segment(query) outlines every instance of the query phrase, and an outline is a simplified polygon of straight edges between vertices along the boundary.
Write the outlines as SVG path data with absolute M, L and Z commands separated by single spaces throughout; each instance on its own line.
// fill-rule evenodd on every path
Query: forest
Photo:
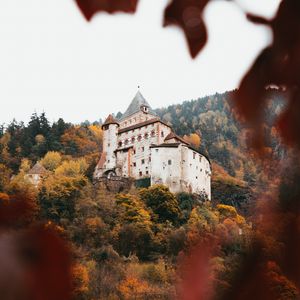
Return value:
M 50 124 L 45 113 L 33 113 L 28 124 L 16 121 L 0 126 L 0 226 L 12 232 L 31 230 L 32 226 L 41 226 L 50 236 L 53 232 L 64 240 L 71 255 L 70 264 L 71 288 L 74 299 L 177 299 L 188 290 L 197 278 L 207 278 L 206 292 L 207 298 L 220 299 L 230 294 L 239 277 L 241 263 L 251 250 L 251 246 L 258 238 L 263 244 L 263 254 L 266 259 L 263 274 L 265 283 L 270 289 L 274 299 L 295 299 L 300 295 L 297 288 L 275 261 L 283 247 L 280 240 L 269 234 L 268 222 L 261 219 L 254 225 L 252 216 L 264 210 L 264 203 L 256 204 L 256 198 L 265 185 L 275 184 L 271 174 L 274 167 L 262 165 L 249 150 L 252 131 L 245 126 L 230 102 L 236 90 L 189 101 L 155 110 L 160 117 L 171 124 L 176 132 L 209 157 L 212 163 L 212 201 L 208 202 L 198 195 L 184 193 L 172 194 L 167 187 L 159 185 L 139 189 L 134 187 L 117 194 L 108 191 L 93 180 L 93 172 L 101 154 L 102 140 L 101 121 L 72 124 L 61 119 Z M 286 154 L 272 120 L 282 111 L 284 92 L 269 89 L 268 117 L 263 127 L 267 142 L 264 149 L 265 155 L 281 160 Z M 26 175 L 37 161 L 46 170 L 42 180 L 37 187 L 29 182 Z M 28 264 L 32 264 L 34 249 L 43 245 L 26 244 L 27 249 L 18 255 Z M 37 260 L 55 257 L 57 240 L 53 236 L 52 243 L 42 258 L 33 258 Z M 19 289 L 11 293 L 28 293 L 30 299 L 35 289 Z M 60 262 L 47 269 L 46 282 Z M 201 253 L 201 258 L 197 253 L 200 244 L 209 248 Z M 210 269 L 201 268 L 202 260 L 209 263 Z M 15 243 L 14 247 L 19 248 L 21 243 Z M 34 276 L 41 274 L 33 271 Z M 282 191 L 286 188 L 282 183 Z

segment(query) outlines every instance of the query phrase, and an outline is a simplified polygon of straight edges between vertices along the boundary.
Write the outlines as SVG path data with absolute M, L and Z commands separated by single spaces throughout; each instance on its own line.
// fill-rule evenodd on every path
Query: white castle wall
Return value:
M 163 184 L 169 186 L 170 190 L 175 193 L 178 192 L 183 191 L 191 193 L 198 193 L 205 192 L 210 200 L 211 199 L 210 184 L 210 179 L 211 173 L 209 161 L 202 155 L 182 144 L 177 147 L 152 147 L 152 161 L 151 184 Z
M 207 195 L 210 200 L 211 197 L 211 189 L 210 185 L 211 177 L 211 167 L 209 162 L 206 157 L 193 150 L 186 146 L 182 146 L 182 189 L 187 192 L 200 193 L 204 191 Z
M 180 147 L 170 147 L 166 148 L 162 147 L 152 147 L 151 150 L 152 159 L 151 178 L 151 184 L 160 184 L 167 185 L 171 191 L 175 193 L 181 190 L 180 182 L 182 173 L 181 166 L 181 154 Z

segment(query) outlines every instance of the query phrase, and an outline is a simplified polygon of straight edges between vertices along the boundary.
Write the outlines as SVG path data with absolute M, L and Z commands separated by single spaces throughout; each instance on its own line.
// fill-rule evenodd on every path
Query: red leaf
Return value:
M 78 5 L 85 17 L 88 21 L 93 17 L 95 13 L 102 11 L 106 12 L 111 14 L 116 12 L 135 13 L 138 1 L 139 0 L 76 0 L 77 5 Z
M 241 82 L 236 99 L 237 106 L 247 121 L 259 131 L 263 124 L 262 115 L 262 111 L 266 104 L 265 100 L 266 88 L 273 85 L 284 86 L 289 93 L 287 110 L 283 115 L 279 117 L 279 126 L 282 137 L 289 143 L 296 145 L 300 145 L 300 137 L 299 133 L 300 127 L 298 115 L 300 106 L 300 55 L 300 0 L 283 0 L 274 19 L 270 21 L 252 15 L 248 15 L 248 19 L 255 23 L 268 24 L 272 29 L 274 38 L 272 44 L 261 53 Z
M 202 18 L 202 14 L 205 7 L 208 4 L 209 0 L 173 0 L 167 7 L 165 11 L 164 18 L 164 26 L 175 25 L 180 27 L 184 31 L 188 44 L 191 55 L 194 59 L 197 55 L 205 45 L 207 41 L 207 31 L 204 23 Z

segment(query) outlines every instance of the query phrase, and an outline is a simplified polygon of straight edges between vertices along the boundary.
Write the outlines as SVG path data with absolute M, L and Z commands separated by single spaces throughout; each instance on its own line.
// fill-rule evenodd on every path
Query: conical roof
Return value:
M 143 96 L 139 90 L 138 91 L 127 109 L 120 119 L 120 120 L 124 120 L 125 118 L 129 117 L 134 114 L 140 111 L 142 105 L 148 107 L 150 113 L 154 115 L 156 115 L 154 111 L 152 109 L 150 105 L 147 101 Z
M 41 175 L 47 172 L 47 170 L 38 162 L 29 170 L 28 174 L 33 175 L 37 175 L 35 174 Z
M 102 126 L 102 127 L 106 125 L 112 124 L 116 124 L 119 125 L 118 121 L 114 118 L 112 114 L 110 114 L 106 119 Z

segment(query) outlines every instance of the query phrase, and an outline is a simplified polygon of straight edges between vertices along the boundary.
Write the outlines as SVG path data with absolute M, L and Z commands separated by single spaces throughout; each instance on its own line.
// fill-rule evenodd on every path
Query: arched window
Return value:
M 128 145 L 129 141 L 127 138 L 125 141 L 125 145 Z
M 140 134 L 137 139 L 139 141 L 143 140 L 142 139 L 142 136 Z
M 135 141 L 135 137 L 132 137 L 131 140 L 132 143 L 136 142 Z
M 144 137 L 146 138 L 144 139 L 148 139 L 149 135 L 147 132 Z
M 122 147 L 122 141 L 121 141 L 118 143 L 119 147 Z
M 153 129 L 151 132 L 151 137 L 154 137 L 155 135 L 155 131 Z

